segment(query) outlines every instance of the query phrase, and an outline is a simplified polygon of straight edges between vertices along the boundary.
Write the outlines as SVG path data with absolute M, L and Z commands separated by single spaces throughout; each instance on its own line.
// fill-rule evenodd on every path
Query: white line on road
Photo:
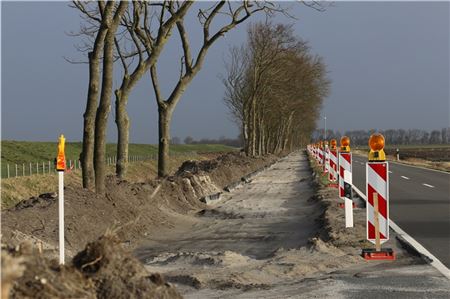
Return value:
M 426 186 L 430 188 L 434 188 L 434 186 L 427 184 L 423 183 L 422 185 Z
M 404 179 L 409 180 L 411 178 L 404 176 L 400 176 Z
M 404 231 L 390 218 L 390 227 L 399 235 L 410 244 L 421 254 L 425 256 L 430 260 L 431 260 L 430 264 L 440 272 L 448 279 L 450 279 L 450 270 L 438 259 L 418 242 Z M 353 185 L 353 188 L 360 197 L 366 201 L 367 201 L 366 195 L 361 192 L 357 187 Z

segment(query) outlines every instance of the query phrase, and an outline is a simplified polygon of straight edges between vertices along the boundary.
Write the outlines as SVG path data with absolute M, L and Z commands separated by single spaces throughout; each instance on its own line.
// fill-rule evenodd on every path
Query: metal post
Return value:
M 7 164 L 7 178 L 10 178 L 10 171 L 9 164 Z
M 37 169 L 36 173 L 39 174 L 39 164 L 40 163 L 36 162 L 36 171 Z
M 23 162 L 22 172 L 22 176 L 25 176 L 25 165 Z
M 42 164 L 43 168 L 42 173 L 45 174 L 45 162 L 42 162 Z
M 15 177 L 19 176 L 18 175 L 18 167 L 16 163 L 15 165 Z
M 325 115 L 324 117 L 325 127 L 324 136 L 324 140 L 328 139 L 327 138 L 327 128 L 326 121 L 327 119 Z
M 60 264 L 64 264 L 65 263 L 64 256 L 64 171 L 58 171 L 59 181 L 58 197 L 59 209 L 59 260 Z
M 51 171 L 51 163 L 52 162 L 48 161 L 48 173 L 52 172 Z
M 29 165 L 30 175 L 32 175 L 32 165 L 31 161 Z

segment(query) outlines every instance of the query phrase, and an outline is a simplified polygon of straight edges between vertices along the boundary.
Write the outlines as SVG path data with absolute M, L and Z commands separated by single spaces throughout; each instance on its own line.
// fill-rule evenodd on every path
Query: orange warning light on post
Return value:
M 381 134 L 377 133 L 370 135 L 369 142 L 370 151 L 369 154 L 369 161 L 385 161 L 386 159 L 384 151 L 385 141 L 384 136 Z
M 330 142 L 331 150 L 336 150 L 337 143 L 336 139 L 332 139 Z
M 350 138 L 347 136 L 343 136 L 340 141 L 341 146 L 340 149 L 341 152 L 350 152 Z
M 56 170 L 59 171 L 64 171 L 66 167 L 65 154 L 65 140 L 64 135 L 61 135 L 59 139 L 58 148 L 58 153 L 56 161 Z

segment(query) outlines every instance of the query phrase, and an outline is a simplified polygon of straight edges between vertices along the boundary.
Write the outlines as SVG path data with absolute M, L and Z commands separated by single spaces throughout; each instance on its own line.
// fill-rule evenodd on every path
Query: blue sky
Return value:
M 313 53 L 321 55 L 327 64 L 332 83 L 330 96 L 325 100 L 322 113 L 327 116 L 327 127 L 344 131 L 354 129 L 419 128 L 429 130 L 449 126 L 449 91 L 450 45 L 449 2 L 337 2 L 324 12 L 318 12 L 300 4 L 290 3 L 295 20 L 277 16 L 275 22 L 294 23 L 295 33 L 309 42 Z M 80 40 L 65 33 L 78 30 L 81 20 L 77 11 L 69 7 L 67 2 L 2 2 L 2 74 L 2 139 L 31 140 L 55 140 L 60 133 L 64 133 L 69 141 L 82 140 L 82 116 L 86 101 L 88 70 L 87 65 L 71 65 L 62 58 L 83 59 L 73 46 Z M 223 87 L 218 75 L 224 72 L 224 62 L 229 46 L 244 43 L 246 36 L 246 25 L 237 28 L 213 46 L 200 73 L 189 87 L 176 109 L 172 125 L 172 136 L 200 138 L 204 137 L 237 136 L 238 131 L 222 101 Z M 131 120 L 130 142 L 143 143 L 155 143 L 157 139 L 157 114 L 149 76 L 145 75 L 131 95 L 128 108 Z M 160 79 L 167 93 L 177 72 L 180 52 L 178 37 L 174 34 L 159 62 Z M 194 8 L 187 20 L 189 30 L 199 30 Z M 111 113 L 108 140 L 114 143 L 116 131 Z M 197 36 L 193 31 L 191 39 L 196 40 Z M 120 65 L 116 72 L 120 76 Z

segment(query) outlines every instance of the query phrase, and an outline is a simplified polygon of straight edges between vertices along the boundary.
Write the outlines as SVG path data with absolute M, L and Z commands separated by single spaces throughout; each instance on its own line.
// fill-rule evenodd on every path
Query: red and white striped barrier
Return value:
M 329 151 L 330 155 L 330 163 L 329 180 L 332 182 L 336 182 L 337 180 L 337 167 L 338 163 L 337 150 L 331 150 Z
M 323 148 L 321 147 L 318 148 L 319 160 L 319 164 L 322 165 L 324 161 L 324 155 Z
M 324 158 L 323 171 L 324 173 L 328 173 L 329 171 L 329 165 L 330 167 L 329 163 L 330 161 L 329 154 L 329 150 L 327 145 L 325 145 L 324 152 Z
M 386 242 L 389 238 L 389 181 L 388 162 L 368 162 L 366 165 L 366 176 L 367 180 L 366 189 L 367 202 L 366 213 L 366 219 L 367 223 L 366 230 L 366 234 L 367 240 L 375 244 L 376 240 L 375 230 L 374 201 L 374 194 L 377 193 L 378 209 L 378 218 L 380 239 L 380 243 Z

